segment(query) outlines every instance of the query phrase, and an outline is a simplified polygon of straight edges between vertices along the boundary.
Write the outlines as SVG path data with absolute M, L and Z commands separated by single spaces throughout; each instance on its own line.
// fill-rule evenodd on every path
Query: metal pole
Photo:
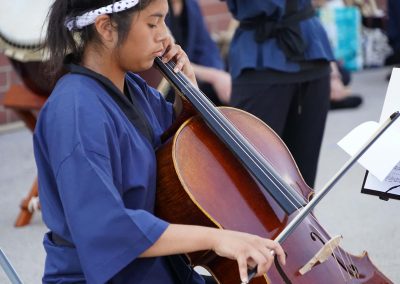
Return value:
M 338 181 L 350 168 L 374 143 L 386 130 L 400 115 L 398 111 L 390 116 L 384 123 L 372 136 L 354 156 L 347 161 L 347 162 L 337 173 L 323 188 L 320 192 L 315 195 L 312 199 L 301 211 L 276 238 L 275 241 L 282 243 L 290 234 L 301 222 L 322 199 L 333 187 Z
M 8 259 L 0 247 L 0 265 L 3 269 L 6 274 L 10 280 L 12 284 L 23 284 L 23 283 L 19 277 L 15 270 Z

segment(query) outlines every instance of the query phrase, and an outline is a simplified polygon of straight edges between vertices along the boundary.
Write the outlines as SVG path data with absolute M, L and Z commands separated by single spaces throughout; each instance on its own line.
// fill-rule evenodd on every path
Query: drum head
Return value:
M 25 0 L 12 1 L 0 0 L 0 51 L 4 51 L 6 55 L 12 58 L 23 61 L 28 61 L 41 59 L 44 56 L 38 52 L 45 38 L 45 34 L 47 27 L 47 22 L 46 20 L 49 9 L 53 2 L 52 0 L 37 0 L 33 1 Z
M 21 0 L 15 1 L 6 1 L 1 1 L 0 18 L 0 33 L 3 38 L 11 44 L 15 44 L 17 46 L 38 46 L 43 42 L 47 26 L 46 19 L 48 12 L 53 1 L 48 0 L 22 1 Z

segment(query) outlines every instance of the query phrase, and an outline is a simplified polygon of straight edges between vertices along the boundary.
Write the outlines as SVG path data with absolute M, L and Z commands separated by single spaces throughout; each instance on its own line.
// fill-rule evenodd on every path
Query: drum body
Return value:
M 53 88 L 53 84 L 46 74 L 46 62 L 48 59 L 48 52 L 42 47 L 45 39 L 45 32 L 47 28 L 47 15 L 54 0 L 37 0 L 33 1 L 25 0 L 19 0 L 17 1 L 2 1 L 0 12 L 0 52 L 3 52 L 10 60 L 14 68 L 26 86 L 35 93 L 42 96 L 49 96 Z M 158 88 L 162 79 L 161 74 L 153 68 L 140 74 L 153 88 Z
M 2 1 L 2 7 L 0 11 L 0 52 L 4 53 L 10 60 L 14 68 L 26 86 L 34 92 L 43 96 L 48 96 L 52 89 L 49 78 L 45 74 L 45 63 L 48 57 L 45 50 L 43 48 L 43 44 L 47 27 L 46 18 L 53 0 L 39 0 L 33 1 L 21 0 L 19 1 Z

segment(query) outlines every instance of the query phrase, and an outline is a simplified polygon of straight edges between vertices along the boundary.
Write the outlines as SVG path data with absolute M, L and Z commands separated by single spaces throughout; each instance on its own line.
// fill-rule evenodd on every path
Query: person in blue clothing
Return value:
M 165 62 L 172 60 L 176 63 L 175 72 L 182 72 L 196 85 L 195 75 L 186 55 L 179 46 L 174 44 L 168 32 L 164 21 L 168 11 L 167 0 L 125 0 L 121 1 L 101 0 L 55 0 L 49 15 L 46 43 L 50 53 L 50 67 L 54 74 L 65 64 L 66 73 L 59 78 L 50 97 L 41 111 L 34 135 L 34 151 L 38 170 L 39 188 L 43 220 L 49 229 L 43 240 L 46 256 L 43 283 L 166 283 L 181 283 L 179 279 L 186 278 L 186 283 L 204 283 L 204 279 L 183 262 L 168 256 L 202 250 L 212 250 L 217 254 L 237 261 L 241 279 L 247 281 L 247 268 L 258 266 L 258 276 L 266 272 L 273 263 L 273 250 L 281 262 L 285 262 L 284 252 L 277 242 L 245 233 L 190 225 L 170 224 L 154 215 L 156 180 L 156 163 L 155 150 L 160 144 L 160 136 L 171 124 L 180 111 L 181 102 L 178 96 L 173 105 L 165 101 L 159 93 L 134 73 L 148 69 L 153 65 L 155 57 L 161 56 Z
M 224 70 L 224 63 L 221 57 L 220 52 L 216 44 L 211 37 L 206 27 L 200 7 L 196 0 L 168 0 L 171 11 L 166 22 L 177 44 L 179 44 L 188 56 L 194 70 L 200 89 L 217 105 L 225 105 L 229 103 L 231 92 L 231 78 L 229 73 Z
M 315 14 L 310 0 L 255 0 L 251 1 L 245 0 L 226 0 L 229 9 L 232 14 L 240 23 L 234 34 L 229 51 L 229 64 L 233 82 L 231 100 L 231 105 L 245 110 L 259 117 L 281 136 L 293 155 L 302 175 L 309 186 L 313 188 L 315 179 L 320 148 L 324 130 L 326 117 L 329 107 L 330 85 L 330 62 L 334 59 L 326 33 Z
M 400 23 L 400 2 L 396 0 L 387 0 L 387 10 L 388 14 L 387 27 L 387 32 L 389 43 L 393 50 L 393 54 L 387 57 L 385 63 L 387 65 L 396 65 L 400 64 L 400 31 L 399 27 Z

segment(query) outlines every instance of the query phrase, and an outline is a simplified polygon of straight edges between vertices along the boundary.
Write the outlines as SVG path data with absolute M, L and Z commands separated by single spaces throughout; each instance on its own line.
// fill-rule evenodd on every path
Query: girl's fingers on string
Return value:
M 179 71 L 183 70 L 184 67 L 189 61 L 185 55 L 183 54 L 182 54 L 178 57 L 177 58 L 176 65 L 174 69 L 175 72 L 179 72 Z
M 274 257 L 276 254 L 281 264 L 284 265 L 286 264 L 286 255 L 283 249 L 280 244 L 274 241 L 270 240 L 269 239 L 267 243 L 267 247 L 270 251 L 270 254 Z
M 260 250 L 255 250 L 251 255 L 251 259 L 248 260 L 248 267 L 256 267 L 257 265 L 257 275 L 255 276 L 260 276 L 265 273 L 266 273 L 272 262 L 271 257 L 263 254 L 265 253 Z M 255 261 L 250 261 L 253 260 Z
M 272 255 L 270 249 L 265 247 L 264 249 L 263 247 L 262 253 L 265 258 L 261 263 L 258 263 L 257 268 L 257 276 L 260 276 L 267 272 L 270 268 L 273 263 L 274 259 L 273 253 Z
M 169 46 L 163 56 L 163 61 L 164 63 L 168 62 L 172 59 L 178 54 L 181 52 L 182 52 L 182 48 L 179 45 L 173 44 Z
M 239 256 L 237 259 L 239 271 L 240 277 L 242 283 L 248 283 L 248 270 L 247 261 L 246 257 L 242 256 Z

